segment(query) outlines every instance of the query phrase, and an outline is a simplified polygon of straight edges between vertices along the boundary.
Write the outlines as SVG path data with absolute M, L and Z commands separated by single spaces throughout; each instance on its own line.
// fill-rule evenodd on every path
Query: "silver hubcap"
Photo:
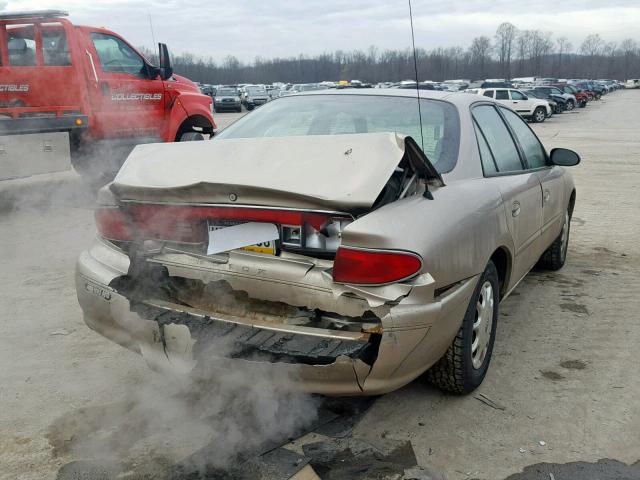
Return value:
M 540 109 L 537 113 L 537 119 L 538 121 L 542 121 L 545 117 L 545 113 L 542 111 Z
M 561 257 L 562 259 L 566 258 L 567 248 L 568 248 L 569 230 L 569 215 L 567 211 L 565 214 L 565 219 L 562 230 L 561 235 Z
M 568 102 L 567 107 L 567 108 L 569 111 L 573 110 L 574 106 L 574 103 L 572 102 Z
M 493 323 L 494 303 L 493 287 L 489 281 L 485 281 L 481 288 L 476 307 L 476 314 L 472 332 L 472 342 L 471 351 L 473 367 L 480 370 L 484 362 L 488 349 L 491 336 Z

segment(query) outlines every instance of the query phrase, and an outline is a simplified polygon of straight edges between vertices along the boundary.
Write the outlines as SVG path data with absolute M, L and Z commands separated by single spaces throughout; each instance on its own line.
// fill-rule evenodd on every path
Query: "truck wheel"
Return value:
M 572 111 L 575 107 L 575 102 L 572 100 L 568 100 L 566 107 L 567 111 Z
M 490 261 L 481 276 L 471 299 L 459 331 L 446 353 L 427 373 L 427 378 L 440 389 L 457 394 L 468 394 L 481 384 L 487 372 L 491 357 L 495 338 L 497 324 L 499 304 L 499 286 L 498 273 L 494 263 Z
M 181 136 L 179 140 L 180 142 L 191 141 L 201 141 L 205 140 L 204 136 L 202 133 L 198 132 L 186 132 L 181 135 Z
M 550 270 L 559 270 L 565 264 L 568 246 L 570 227 L 570 219 L 571 219 L 568 209 L 565 213 L 564 223 L 560 234 L 543 254 L 537 264 L 542 268 Z
M 546 117 L 546 110 L 542 107 L 537 107 L 534 111 L 533 117 L 532 118 L 535 124 L 536 123 L 543 123 Z

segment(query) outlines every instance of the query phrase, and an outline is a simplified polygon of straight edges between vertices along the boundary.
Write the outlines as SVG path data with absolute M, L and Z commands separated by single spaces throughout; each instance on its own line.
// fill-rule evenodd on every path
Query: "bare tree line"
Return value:
M 498 27 L 493 39 L 486 36 L 475 37 L 468 48 L 454 47 L 426 49 L 418 47 L 417 55 L 420 80 L 440 81 L 461 78 L 471 79 L 528 77 L 591 78 L 608 78 L 623 79 L 640 77 L 640 49 L 636 40 L 629 38 L 619 42 L 606 42 L 597 34 L 589 34 L 580 45 L 575 46 L 564 36 L 554 38 L 551 32 L 536 30 L 520 30 L 506 21 Z M 414 78 L 413 53 L 410 49 L 381 51 L 374 45 L 367 50 L 339 51 L 312 56 L 300 55 L 296 57 L 265 59 L 257 56 L 252 63 L 244 63 L 230 54 L 221 63 L 187 54 L 175 56 L 173 60 L 175 71 L 199 82 L 212 84 L 288 82 L 299 83 L 357 79 L 370 82 L 397 81 Z

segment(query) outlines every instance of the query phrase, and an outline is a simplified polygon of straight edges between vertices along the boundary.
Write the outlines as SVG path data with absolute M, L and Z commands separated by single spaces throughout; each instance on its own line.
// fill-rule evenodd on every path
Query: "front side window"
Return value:
M 524 100 L 526 99 L 524 95 L 520 92 L 516 91 L 511 91 L 511 96 L 512 100 Z
M 41 32 L 43 49 L 44 65 L 49 66 L 66 66 L 71 65 L 71 60 L 67 40 L 66 33 L 62 25 L 58 24 L 43 24 Z
M 376 95 L 322 94 L 284 97 L 273 101 L 239 120 L 214 137 L 214 139 L 239 138 L 280 137 L 306 135 L 325 135 L 388 132 L 411 136 L 420 145 L 431 162 L 440 173 L 451 172 L 457 161 L 460 138 L 460 123 L 457 110 L 451 103 L 426 99 L 421 99 L 422 132 L 420 128 L 417 98 Z
M 473 109 L 473 116 L 479 127 L 493 156 L 498 172 L 511 172 L 524 170 L 523 168 L 518 151 L 509 131 L 502 119 L 494 107 L 490 105 L 481 105 Z
M 91 33 L 91 37 L 98 55 L 102 70 L 106 72 L 132 74 L 130 75 L 144 76 L 144 61 L 133 49 L 120 39 L 111 35 L 100 33 Z
M 495 100 L 508 100 L 509 98 L 508 91 L 506 90 L 496 90 Z
M 33 25 L 9 25 L 6 27 L 7 35 L 7 42 L 9 61 L 9 65 L 14 66 L 36 66 L 36 45 Z
M 547 165 L 547 158 L 545 150 L 538 139 L 526 123 L 522 119 L 521 117 L 509 110 L 505 109 L 500 109 L 515 134 L 522 148 L 529 167 L 532 169 L 544 167 Z

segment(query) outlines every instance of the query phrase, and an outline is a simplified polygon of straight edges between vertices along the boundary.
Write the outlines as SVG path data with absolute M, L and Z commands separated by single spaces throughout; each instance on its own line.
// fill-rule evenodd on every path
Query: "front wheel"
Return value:
M 491 357 L 495 339 L 499 306 L 499 283 L 497 269 L 491 260 L 481 275 L 475 290 L 471 298 L 459 331 L 446 353 L 427 373 L 427 378 L 440 389 L 457 394 L 468 394 L 481 384 L 487 372 Z
M 201 141 L 205 140 L 205 138 L 203 134 L 199 132 L 189 131 L 191 132 L 186 132 L 181 135 L 179 140 L 180 142 L 191 141 Z
M 585 108 L 587 105 L 587 100 L 582 100 L 584 101 L 580 102 L 579 107 L 581 108 Z
M 573 100 L 569 100 L 566 105 L 566 109 L 567 111 L 571 111 L 574 110 L 575 106 L 575 104 Z
M 546 117 L 546 111 L 543 107 L 539 107 L 535 109 L 532 119 L 533 118 L 534 123 L 543 123 Z

